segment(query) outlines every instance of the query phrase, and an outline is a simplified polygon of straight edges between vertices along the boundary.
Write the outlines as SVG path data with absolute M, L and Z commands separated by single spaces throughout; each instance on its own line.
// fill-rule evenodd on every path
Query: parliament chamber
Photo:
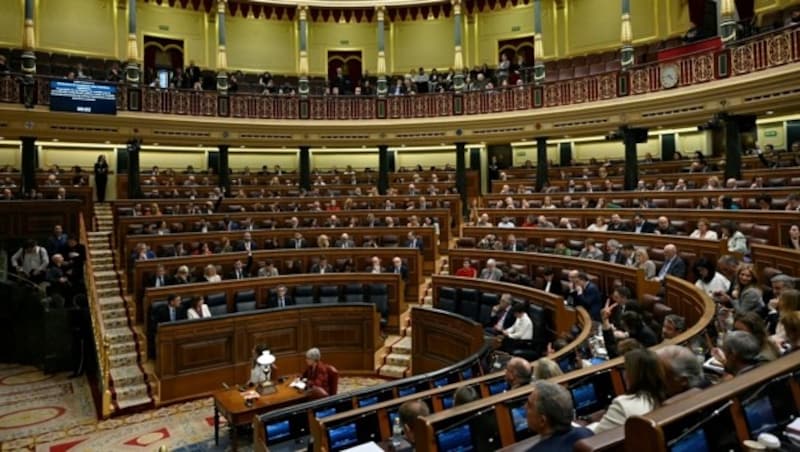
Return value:
M 5 344 L 0 362 L 0 450 L 341 451 L 789 451 L 800 450 L 800 86 L 800 0 L 376 0 L 2 0 L 0 33 L 0 334 Z

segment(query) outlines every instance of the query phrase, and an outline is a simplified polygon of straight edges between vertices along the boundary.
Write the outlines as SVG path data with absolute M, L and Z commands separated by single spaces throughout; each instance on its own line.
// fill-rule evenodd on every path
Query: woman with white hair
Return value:
M 319 349 L 315 347 L 310 349 L 306 352 L 306 359 L 307 369 L 302 373 L 302 378 L 306 383 L 306 389 L 311 391 L 311 398 L 317 398 L 325 397 L 336 394 L 336 389 L 333 376 L 336 372 L 333 367 L 321 361 L 321 354 Z

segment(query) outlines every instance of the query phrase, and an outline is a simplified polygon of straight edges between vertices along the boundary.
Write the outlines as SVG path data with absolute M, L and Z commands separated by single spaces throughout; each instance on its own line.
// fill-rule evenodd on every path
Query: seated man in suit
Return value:
M 485 325 L 487 333 L 497 335 L 510 328 L 514 323 L 517 320 L 511 311 L 512 299 L 510 294 L 502 294 L 497 305 L 493 306 L 491 312 L 491 317 L 488 323 Z
M 422 237 L 418 237 L 414 231 L 408 231 L 406 246 L 409 248 L 416 248 L 422 251 L 423 247 L 423 241 Z
M 593 432 L 587 428 L 573 426 L 572 421 L 574 410 L 572 398 L 568 390 L 558 384 L 545 380 L 538 380 L 533 382 L 533 389 L 530 394 L 526 405 L 528 429 L 540 436 L 540 441 L 530 448 L 528 452 L 572 451 L 575 443 L 584 438 L 592 436 Z
M 306 240 L 300 232 L 295 232 L 294 237 L 289 240 L 289 248 L 300 249 L 304 248 L 308 246 Z
M 291 297 L 287 295 L 287 289 L 285 285 L 281 285 L 276 288 L 275 296 L 270 298 L 267 304 L 267 308 L 281 308 L 289 306 L 293 306 L 295 303 Z
M 244 251 L 251 252 L 257 250 L 257 244 L 252 239 L 251 232 L 248 231 L 243 234 L 243 240 L 237 243 L 236 247 L 236 251 Z
M 511 311 L 515 320 L 512 326 L 502 331 L 503 338 L 502 342 L 501 349 L 509 353 L 518 348 L 525 348 L 527 341 L 533 340 L 533 324 L 527 312 L 527 302 L 521 302 L 515 304 L 511 307 Z
M 187 318 L 186 310 L 182 306 L 182 300 L 180 295 L 170 294 L 167 299 L 167 303 L 165 306 L 161 306 L 155 313 L 155 323 L 157 324 L 182 320 Z
M 633 227 L 631 232 L 638 233 L 653 233 L 655 230 L 655 225 L 644 218 L 643 214 L 639 213 L 635 213 L 633 220 Z
M 381 266 L 381 259 L 377 256 L 373 256 L 370 261 L 370 265 L 366 267 L 365 271 L 369 273 L 383 273 L 387 270 Z
M 312 265 L 310 273 L 321 274 L 329 273 L 333 273 L 333 267 L 327 263 L 327 259 L 325 257 L 321 257 L 318 263 Z
M 307 367 L 302 376 L 306 383 L 306 389 L 312 393 L 312 397 L 317 398 L 331 396 L 333 391 L 329 365 L 322 362 L 319 348 L 311 348 L 306 353 L 306 361 Z
M 173 284 L 172 278 L 166 274 L 166 270 L 162 264 L 158 264 L 155 275 L 152 276 L 148 282 L 147 287 L 155 287 L 155 288 L 168 286 Z
M 335 244 L 336 248 L 354 248 L 355 246 L 355 242 L 351 239 L 347 233 L 342 233 L 339 240 L 337 240 Z
M 678 256 L 678 252 L 677 247 L 673 244 L 669 244 L 664 246 L 664 262 L 656 278 L 658 281 L 663 281 L 668 274 L 679 278 L 685 278 L 687 274 L 687 268 L 684 260 Z
M 542 290 L 549 293 L 557 295 L 563 295 L 563 290 L 561 280 L 555 277 L 555 273 L 552 267 L 547 266 L 543 268 L 542 274 L 545 284 Z
M 403 281 L 407 282 L 409 274 L 408 266 L 403 263 L 401 257 L 395 256 L 392 260 L 392 266 L 390 270 L 391 273 L 400 274 Z
M 193 278 L 191 277 L 189 268 L 185 265 L 181 265 L 177 270 L 174 278 L 172 278 L 172 284 L 189 284 L 193 282 Z
M 522 242 L 517 240 L 514 234 L 508 234 L 506 241 L 506 250 L 511 251 L 525 251 L 526 248 Z
M 677 234 L 677 230 L 671 223 L 668 217 L 664 216 L 660 216 L 657 221 L 656 227 L 654 231 L 656 234 L 665 235 L 673 235 Z
M 250 251 L 245 265 L 240 259 L 234 262 L 234 270 L 229 274 L 227 279 L 232 279 L 239 280 L 251 277 L 251 270 L 253 263 L 253 257 Z
M 619 264 L 625 264 L 625 257 L 621 251 L 622 249 L 622 244 L 618 241 L 614 239 L 609 239 L 606 243 L 606 252 L 604 258 L 604 260 L 610 263 Z
M 493 259 L 488 259 L 486 263 L 486 267 L 481 270 L 479 277 L 479 279 L 494 281 L 500 281 L 503 276 L 503 272 L 496 267 L 496 261 Z
M 625 232 L 629 231 L 628 225 L 623 222 L 619 214 L 612 214 L 609 222 L 607 228 L 608 231 L 619 232 Z
M 592 283 L 589 277 L 585 272 L 574 270 L 570 272 L 571 291 L 570 296 L 575 306 L 583 306 L 591 316 L 592 320 L 601 322 L 601 311 L 604 306 L 600 291 L 596 284 Z

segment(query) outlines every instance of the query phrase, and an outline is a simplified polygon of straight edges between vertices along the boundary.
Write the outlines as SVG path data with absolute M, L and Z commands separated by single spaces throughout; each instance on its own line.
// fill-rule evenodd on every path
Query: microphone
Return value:
M 226 382 L 222 382 L 221 384 L 222 386 L 225 390 L 229 390 L 230 388 L 230 387 Z

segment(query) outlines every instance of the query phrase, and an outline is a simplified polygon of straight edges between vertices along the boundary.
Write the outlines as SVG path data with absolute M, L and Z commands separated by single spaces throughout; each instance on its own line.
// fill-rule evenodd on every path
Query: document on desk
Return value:
M 352 448 L 345 449 L 341 452 L 383 452 L 384 450 L 374 442 L 370 440 L 370 442 L 359 445 Z
M 295 379 L 289 386 L 295 388 L 299 390 L 305 390 L 307 386 L 306 383 L 299 379 Z

